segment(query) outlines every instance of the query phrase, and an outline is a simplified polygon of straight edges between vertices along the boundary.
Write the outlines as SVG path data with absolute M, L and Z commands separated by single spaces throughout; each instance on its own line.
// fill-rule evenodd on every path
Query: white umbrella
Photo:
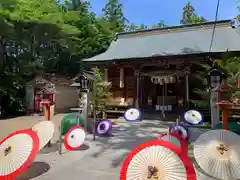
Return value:
M 209 175 L 202 173 L 198 168 L 197 170 L 196 166 L 194 166 L 195 171 L 197 180 L 219 180 L 217 179 L 209 176 Z
M 192 125 L 198 125 L 202 123 L 203 121 L 203 117 L 201 113 L 199 111 L 195 110 L 189 110 L 185 112 L 184 115 L 184 120 L 188 123 Z
M 80 126 L 75 126 L 71 128 L 65 136 L 64 139 L 64 145 L 67 150 L 75 150 L 79 149 L 81 145 L 82 145 L 85 140 L 86 135 L 84 129 Z
M 227 180 L 233 180 L 240 179 L 240 136 L 232 132 L 224 130 L 211 130 L 199 136 L 199 137 L 194 144 L 194 151 L 193 149 L 194 156 L 197 162 L 202 169 L 211 176 L 217 178 Z
M 179 180 L 196 180 L 195 172 L 191 162 L 187 155 L 181 152 L 180 148 L 168 142 L 161 140 L 152 140 L 140 145 L 135 149 L 129 153 L 124 162 L 122 167 L 120 176 L 120 180 Z
M 36 156 L 38 152 L 39 146 L 39 139 L 36 133 L 29 129 L 27 130 L 23 130 L 17 131 L 11 134 L 2 140 L 0 142 L 0 179 L 3 180 L 12 180 L 14 179 L 21 174 L 28 170 L 28 168 Z
M 55 129 L 53 122 L 49 121 L 43 121 L 38 123 L 32 127 L 32 130 L 36 132 L 39 138 L 40 142 L 39 150 L 40 150 L 50 141 L 53 136 L 54 132 L 54 127 Z
M 133 108 L 128 109 L 127 111 L 125 111 L 124 115 L 124 119 L 127 121 L 133 122 L 134 121 L 140 120 L 141 113 L 139 109 Z

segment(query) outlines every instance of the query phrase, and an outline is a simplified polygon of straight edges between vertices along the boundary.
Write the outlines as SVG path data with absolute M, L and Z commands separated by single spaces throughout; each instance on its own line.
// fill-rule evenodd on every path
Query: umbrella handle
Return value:
M 59 145 L 58 149 L 59 155 L 62 155 L 62 127 L 60 123 L 59 130 L 60 134 L 59 135 Z

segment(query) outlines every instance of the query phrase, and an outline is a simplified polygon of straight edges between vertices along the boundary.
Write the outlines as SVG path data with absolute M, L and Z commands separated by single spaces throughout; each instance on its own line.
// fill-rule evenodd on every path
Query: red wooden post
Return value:
M 50 104 L 48 103 L 46 105 L 45 103 L 46 112 L 46 116 L 45 114 L 46 120 L 50 121 Z
M 228 107 L 225 107 L 224 109 L 223 107 L 222 116 L 223 128 L 224 130 L 228 130 L 228 125 L 229 111 Z
M 222 109 L 222 118 L 223 128 L 224 130 L 228 130 L 228 122 L 229 114 L 229 110 L 232 106 L 232 103 L 226 102 L 220 102 L 216 104 Z
M 50 119 L 50 101 L 48 100 L 43 100 L 42 103 L 41 103 L 45 110 L 45 119 L 49 121 Z

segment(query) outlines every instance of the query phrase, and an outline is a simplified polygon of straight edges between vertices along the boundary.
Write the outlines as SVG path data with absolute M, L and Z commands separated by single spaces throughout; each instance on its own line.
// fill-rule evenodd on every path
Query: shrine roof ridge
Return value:
M 136 34 L 140 35 L 144 33 L 158 32 L 165 31 L 173 32 L 176 31 L 181 30 L 196 29 L 208 27 L 212 27 L 212 25 L 216 24 L 217 26 L 221 26 L 228 25 L 226 26 L 232 25 L 232 20 L 228 20 L 230 19 L 226 20 L 222 20 L 214 21 L 203 22 L 191 24 L 179 25 L 163 27 L 147 29 L 139 30 L 136 31 L 122 32 L 116 34 L 116 40 L 119 37 L 126 35 L 136 35 Z
M 140 31 L 130 32 L 118 33 L 115 40 L 113 40 L 107 50 L 103 53 L 87 59 L 82 60 L 88 62 L 105 62 L 124 60 L 128 60 L 135 61 L 141 58 L 163 57 L 206 54 L 215 53 L 236 52 L 240 52 L 240 26 L 234 24 L 232 20 L 220 20 L 222 21 L 200 23 L 196 24 L 185 25 L 162 28 L 144 30 Z M 216 23 L 215 33 L 213 37 L 212 46 L 211 41 L 213 33 L 213 28 Z M 211 45 L 211 52 L 209 50 Z

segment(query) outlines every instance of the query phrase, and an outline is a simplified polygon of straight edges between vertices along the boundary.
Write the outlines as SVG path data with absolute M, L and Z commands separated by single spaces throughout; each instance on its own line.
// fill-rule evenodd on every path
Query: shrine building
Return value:
M 221 59 L 227 53 L 240 52 L 240 28 L 234 26 L 231 20 L 216 21 L 215 32 L 213 32 L 215 22 L 209 22 L 196 24 L 184 25 L 154 29 L 150 29 L 132 32 L 126 32 L 117 34 L 115 40 L 114 39 L 105 53 L 83 60 L 92 67 L 98 67 L 104 72 L 105 80 L 112 83 L 112 97 L 109 105 L 115 107 L 136 107 L 145 110 L 161 110 L 174 112 L 181 108 L 189 108 L 190 100 L 198 98 L 193 91 L 197 84 L 201 83 L 195 76 L 200 67 L 199 65 L 204 62 L 211 62 L 217 59 Z

